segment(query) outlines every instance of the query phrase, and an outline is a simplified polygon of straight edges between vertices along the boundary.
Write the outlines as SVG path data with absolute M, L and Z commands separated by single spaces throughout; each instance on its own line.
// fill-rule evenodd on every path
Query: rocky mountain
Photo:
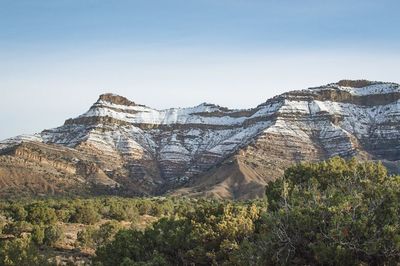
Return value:
M 20 136 L 0 142 L 0 195 L 63 194 L 95 194 L 112 193 L 124 195 L 162 195 L 167 194 L 216 197 L 221 198 L 252 198 L 262 196 L 266 184 L 281 175 L 287 166 L 298 161 L 321 160 L 334 156 L 355 157 L 362 159 L 382 160 L 393 171 L 398 171 L 400 155 L 400 88 L 398 84 L 360 80 L 356 81 L 345 80 L 319 87 L 285 93 L 269 100 L 252 109 L 240 110 L 231 110 L 217 105 L 204 103 L 195 107 L 160 110 L 137 104 L 121 96 L 104 93 L 87 112 L 75 118 L 66 120 L 63 126 L 33 135 Z

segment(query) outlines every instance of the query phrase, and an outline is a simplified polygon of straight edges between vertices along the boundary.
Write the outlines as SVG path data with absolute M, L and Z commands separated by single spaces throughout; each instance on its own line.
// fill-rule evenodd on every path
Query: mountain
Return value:
M 167 194 L 242 199 L 258 197 L 263 195 L 265 185 L 281 175 L 287 166 L 296 162 L 322 160 L 333 156 L 354 157 L 361 159 L 381 160 L 393 171 L 399 171 L 400 147 L 400 86 L 394 83 L 344 80 L 329 85 L 284 93 L 269 100 L 252 109 L 232 110 L 212 104 L 204 103 L 195 107 L 160 110 L 137 104 L 121 96 L 104 93 L 87 112 L 75 118 L 66 120 L 63 126 L 32 135 L 23 135 L 0 142 L 0 195 L 39 195 L 43 194 L 80 195 L 112 193 L 122 195 L 163 195 Z

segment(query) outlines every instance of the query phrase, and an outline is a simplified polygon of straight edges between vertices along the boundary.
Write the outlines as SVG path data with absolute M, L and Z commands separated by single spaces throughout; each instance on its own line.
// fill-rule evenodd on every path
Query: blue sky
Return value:
M 158 108 L 165 108 L 177 106 L 192 106 L 207 101 L 234 108 L 246 108 L 254 106 L 281 92 L 334 82 L 343 78 L 380 80 L 399 82 L 400 36 L 400 2 L 393 0 L 334 0 L 317 1 L 313 0 L 190 0 L 138 1 L 108 0 L 0 0 L 0 88 L 2 103 L 0 107 L 0 139 L 23 133 L 30 133 L 61 125 L 66 118 L 78 115 L 86 110 L 102 92 L 113 92 L 121 94 L 139 103 Z

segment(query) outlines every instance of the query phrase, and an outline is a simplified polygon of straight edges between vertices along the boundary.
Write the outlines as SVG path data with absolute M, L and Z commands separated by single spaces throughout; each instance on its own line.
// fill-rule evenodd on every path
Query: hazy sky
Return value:
M 282 92 L 330 83 L 346 78 L 391 81 L 400 83 L 400 1 L 396 0 L 161 0 L 108 0 L 0 0 L 0 139 L 20 134 L 36 132 L 63 124 L 65 119 L 79 115 L 88 109 L 101 92 L 112 92 L 123 95 L 138 103 L 158 108 L 193 106 L 203 102 L 209 102 L 233 108 L 244 108 L 253 107 Z

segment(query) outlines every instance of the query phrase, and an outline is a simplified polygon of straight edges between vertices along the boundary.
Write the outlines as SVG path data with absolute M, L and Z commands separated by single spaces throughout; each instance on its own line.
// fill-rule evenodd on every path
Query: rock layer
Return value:
M 341 81 L 339 82 L 305 90 L 288 92 L 271 99 L 253 109 L 243 110 L 233 110 L 207 103 L 191 108 L 175 108 L 159 111 L 133 102 L 121 96 L 110 94 L 101 95 L 96 103 L 84 114 L 76 118 L 67 120 L 63 126 L 31 136 L 21 136 L 0 142 L 0 178 L 2 190 L 12 187 L 8 179 L 29 179 L 29 175 L 39 177 L 42 171 L 47 172 L 40 179 L 56 185 L 30 189 L 31 193 L 59 193 L 76 190 L 85 193 L 116 193 L 130 195 L 159 195 L 164 193 L 212 196 L 223 198 L 252 198 L 262 196 L 265 184 L 281 175 L 286 166 L 299 161 L 320 160 L 337 156 L 384 160 L 394 169 L 398 169 L 397 162 L 400 157 L 400 117 L 399 112 L 400 88 L 398 84 L 366 81 Z M 26 169 L 26 172 L 16 173 L 15 168 Z M 60 191 L 52 187 L 57 186 L 68 188 Z

